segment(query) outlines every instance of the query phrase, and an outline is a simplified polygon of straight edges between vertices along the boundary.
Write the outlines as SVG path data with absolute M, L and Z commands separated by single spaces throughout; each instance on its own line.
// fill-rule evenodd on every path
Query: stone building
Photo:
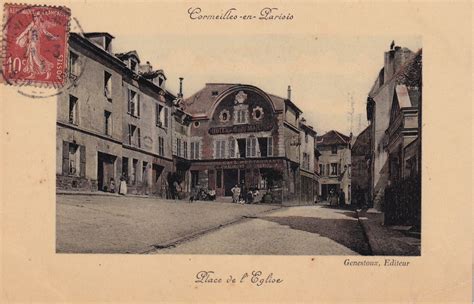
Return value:
M 183 100 L 182 77 L 179 93 L 175 96 L 166 89 L 166 76 L 162 70 L 155 70 L 149 62 L 143 63 L 136 50 L 120 53 L 113 53 L 113 36 L 108 33 L 87 33 L 83 35 L 70 33 L 69 81 L 62 93 L 58 95 L 57 134 L 57 190 L 110 191 L 113 179 L 117 190 L 121 178 L 128 183 L 128 193 L 169 197 L 171 185 L 178 181 L 181 196 L 185 197 L 197 186 L 216 190 L 217 196 L 231 196 L 230 188 L 239 183 L 246 189 L 258 188 L 262 196 L 268 192 L 265 199 L 292 204 L 313 202 L 315 194 L 315 131 L 302 117 L 302 112 L 291 100 L 291 87 L 288 88 L 288 97 L 284 98 L 269 94 L 254 86 L 238 84 L 207 84 L 204 89 Z
M 396 142 L 394 135 L 403 141 L 403 146 L 407 145 L 416 138 L 418 126 L 416 105 L 421 97 L 421 88 L 416 78 L 421 79 L 421 72 L 417 78 L 413 68 L 419 60 L 421 69 L 421 50 L 415 53 L 408 49 L 392 45 L 390 50 L 386 52 L 384 66 L 380 71 L 369 93 L 367 101 L 367 118 L 370 123 L 371 153 L 370 158 L 370 196 L 376 209 L 383 210 L 384 193 L 390 178 L 397 178 L 393 174 L 403 173 L 398 171 L 403 170 L 401 164 L 396 173 L 393 170 L 394 166 L 399 166 L 392 161 L 392 170 L 390 164 L 389 155 L 392 154 L 392 160 L 400 156 L 395 156 L 394 147 L 401 147 L 397 144 L 388 147 L 390 142 Z M 397 124 L 399 128 L 400 126 L 406 125 L 407 129 L 402 132 L 409 137 L 399 137 L 400 133 L 389 126 Z M 406 108 L 404 111 L 399 108 Z
M 301 119 L 302 111 L 291 101 L 290 88 L 286 99 L 265 92 L 255 86 L 242 84 L 208 83 L 204 88 L 184 100 L 181 109 L 191 115 L 191 124 L 189 140 L 191 187 L 205 187 L 216 190 L 217 196 L 230 196 L 232 187 L 239 183 L 246 189 L 257 188 L 262 193 L 271 192 L 273 201 L 292 203 L 313 201 L 313 187 L 309 186 L 314 178 L 314 140 L 316 132 Z
M 175 97 L 165 89 L 165 76 L 162 70 L 153 70 L 149 63 L 142 64 L 136 51 L 119 54 L 113 54 L 113 36 L 107 33 L 87 33 L 83 35 L 71 33 L 69 40 L 70 53 L 69 64 L 69 82 L 62 94 L 58 95 L 57 130 L 57 188 L 61 190 L 109 191 L 112 178 L 118 188 L 119 181 L 122 176 L 127 179 L 130 193 L 145 194 L 165 196 L 167 191 L 166 180 L 167 173 L 173 172 L 172 140 L 173 134 L 171 111 Z
M 319 171 L 320 175 L 319 180 L 320 187 L 319 191 L 322 200 L 328 200 L 328 194 L 332 191 L 337 194 L 341 189 L 345 194 L 346 204 L 351 204 L 351 138 L 337 131 L 333 130 L 321 136 L 317 136 L 317 148 L 320 154 L 319 161 Z
M 354 204 L 361 205 L 369 204 L 370 200 L 369 192 L 370 177 L 369 166 L 371 149 L 370 148 L 370 127 L 368 126 L 356 137 L 354 142 L 351 147 L 351 194 Z

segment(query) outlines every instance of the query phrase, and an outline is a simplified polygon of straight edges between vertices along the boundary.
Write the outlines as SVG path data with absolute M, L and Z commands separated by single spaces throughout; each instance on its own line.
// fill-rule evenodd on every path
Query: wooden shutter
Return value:
M 273 139 L 272 137 L 268 137 L 267 146 L 267 156 L 273 156 Z
M 127 101 L 128 109 L 128 113 L 131 114 L 131 90 L 129 89 L 127 89 L 128 95 L 128 103 Z
M 234 158 L 235 156 L 235 141 L 232 137 L 230 140 L 229 138 L 229 156 L 230 158 Z
M 137 128 L 138 145 L 138 147 L 141 147 L 141 132 L 140 128 Z
M 195 144 L 195 153 L 196 159 L 199 159 L 200 157 L 200 144 L 201 143 L 197 142 Z
M 250 155 L 250 147 L 251 141 L 250 143 L 250 138 L 247 138 L 246 141 L 246 157 L 249 157 Z
M 140 98 L 140 94 L 136 93 L 137 107 L 137 116 L 140 117 L 140 106 L 141 108 L 140 103 L 141 105 Z
M 63 141 L 62 149 L 62 171 L 63 175 L 68 175 L 69 173 L 69 143 L 65 141 Z
M 225 147 L 226 149 L 226 143 L 223 139 L 223 141 L 221 141 L 221 158 L 226 158 Z
M 85 146 L 81 146 L 83 145 L 79 146 L 80 152 L 80 175 L 81 177 L 85 177 L 86 165 L 86 151 Z
M 164 109 L 164 127 L 167 128 L 168 128 L 168 120 L 169 110 L 166 106 Z

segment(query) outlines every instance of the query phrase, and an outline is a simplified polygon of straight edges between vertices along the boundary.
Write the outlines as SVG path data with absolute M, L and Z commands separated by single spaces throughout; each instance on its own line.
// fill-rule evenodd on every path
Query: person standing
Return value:
M 111 178 L 110 180 L 109 189 L 111 193 L 115 193 L 115 183 L 114 178 Z
M 119 194 L 124 195 L 128 194 L 127 193 L 127 185 L 126 178 L 123 174 L 120 178 L 119 193 Z
M 239 198 L 240 196 L 241 190 L 237 184 L 231 189 L 233 201 L 233 203 L 237 203 L 239 202 Z

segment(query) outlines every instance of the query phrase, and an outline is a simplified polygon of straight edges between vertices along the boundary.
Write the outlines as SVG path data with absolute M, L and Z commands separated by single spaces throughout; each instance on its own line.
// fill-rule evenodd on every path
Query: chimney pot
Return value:
M 184 78 L 183 77 L 179 77 L 180 85 L 178 97 L 181 97 L 182 99 L 183 95 L 183 82 Z
M 288 85 L 288 89 L 287 92 L 288 90 L 287 99 L 290 100 L 291 100 L 291 87 L 292 86 Z

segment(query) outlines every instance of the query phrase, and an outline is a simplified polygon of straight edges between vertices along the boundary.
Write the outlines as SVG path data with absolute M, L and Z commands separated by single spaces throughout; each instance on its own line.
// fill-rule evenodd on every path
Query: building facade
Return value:
M 165 77 L 162 70 L 153 70 L 149 63 L 141 64 L 136 51 L 114 55 L 112 45 L 114 37 L 107 33 L 89 33 L 82 35 L 71 33 L 69 41 L 70 52 L 69 65 L 69 82 L 62 94 L 58 95 L 57 130 L 57 186 L 58 190 L 110 191 L 113 183 L 118 187 L 120 178 L 126 179 L 129 193 L 166 196 L 167 190 L 166 176 L 174 171 L 172 149 L 173 128 L 171 114 L 174 96 L 165 89 Z
M 317 192 L 315 188 L 315 144 L 316 132 L 302 117 L 302 112 L 291 100 L 291 87 L 286 98 L 278 97 L 251 85 L 235 84 L 206 84 L 205 88 L 183 100 L 181 77 L 180 92 L 175 95 L 166 90 L 166 76 L 162 70 L 154 70 L 150 62 L 142 63 L 137 51 L 113 53 L 113 36 L 108 33 L 87 33 L 83 35 L 72 33 L 70 39 L 69 80 L 65 90 L 58 97 L 57 132 L 57 189 L 75 191 L 106 191 L 117 190 L 121 179 L 126 180 L 129 194 L 151 195 L 169 198 L 177 181 L 181 199 L 188 196 L 193 188 L 202 187 L 215 190 L 218 196 L 231 196 L 231 188 L 238 184 L 246 190 L 258 189 L 262 200 L 298 204 L 312 203 Z
M 320 187 L 319 192 L 322 200 L 327 200 L 328 196 L 331 192 L 338 193 L 342 190 L 345 195 L 346 204 L 351 204 L 351 138 L 337 131 L 333 130 L 321 136 L 317 136 L 317 149 L 320 153 L 319 160 L 319 183 Z
M 403 174 L 403 165 L 400 165 L 403 148 L 417 138 L 418 129 L 417 108 L 418 103 L 421 98 L 421 50 L 415 53 L 408 49 L 392 45 L 391 49 L 385 53 L 385 63 L 369 93 L 367 101 L 367 117 L 370 123 L 371 152 L 370 159 L 370 195 L 374 208 L 384 210 L 384 202 L 385 190 L 389 183 L 390 179 L 396 179 Z M 400 136 L 400 131 L 404 128 L 406 129 L 401 132 L 407 136 Z M 399 146 L 402 139 L 403 144 Z
M 368 126 L 357 136 L 351 148 L 351 188 L 352 194 L 351 194 L 353 203 L 359 206 L 368 205 L 370 201 L 370 171 L 369 173 L 370 163 L 371 145 L 370 138 L 370 127 Z
M 189 140 L 191 187 L 205 187 L 216 190 L 217 196 L 231 196 L 231 188 L 239 184 L 245 189 L 259 189 L 260 195 L 270 194 L 270 199 L 275 202 L 296 203 L 305 203 L 313 201 L 314 157 L 314 140 L 316 133 L 301 117 L 302 112 L 289 98 L 285 99 L 265 92 L 255 86 L 240 84 L 209 83 L 202 89 L 183 101 L 182 109 L 192 116 Z

